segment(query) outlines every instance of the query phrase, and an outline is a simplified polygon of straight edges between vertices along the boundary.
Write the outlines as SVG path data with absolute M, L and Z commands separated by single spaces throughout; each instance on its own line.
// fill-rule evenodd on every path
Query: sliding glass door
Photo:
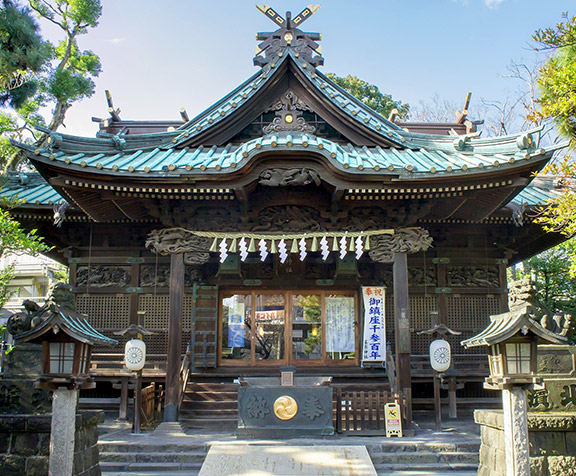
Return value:
M 289 364 L 302 365 L 352 365 L 357 363 L 358 353 L 357 304 L 356 293 L 348 291 L 329 291 L 309 290 L 277 291 L 227 291 L 221 295 L 219 360 L 221 365 L 237 366 L 242 365 L 256 365 L 260 366 Z

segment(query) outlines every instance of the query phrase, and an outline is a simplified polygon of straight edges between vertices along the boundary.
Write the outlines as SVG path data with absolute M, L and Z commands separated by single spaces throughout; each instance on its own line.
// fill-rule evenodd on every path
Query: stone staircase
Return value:
M 467 443 L 404 442 L 400 439 L 382 443 L 363 442 L 366 446 L 378 475 L 401 474 L 437 475 L 464 474 L 475 475 L 478 468 L 479 442 Z M 198 474 L 209 448 L 207 444 L 161 443 L 99 443 L 101 467 L 104 476 L 120 476 L 126 474 L 139 475 L 168 474 L 193 476 Z M 352 442 L 343 437 L 340 444 L 348 445 Z M 324 444 L 327 440 L 318 440 L 317 444 Z
M 458 472 L 476 474 L 478 468 L 480 443 L 460 443 L 410 442 L 404 443 L 400 440 L 396 440 L 389 443 L 375 444 L 366 443 L 367 448 L 378 475 L 387 475 L 396 471 L 407 473 L 413 472 L 417 474 L 436 474 L 440 475 Z
M 232 431 L 237 428 L 237 413 L 238 386 L 231 378 L 218 381 L 213 379 L 204 381 L 197 379 L 188 383 L 180 411 L 180 421 L 186 430 L 204 429 L 215 431 L 227 430 Z
M 131 442 L 123 442 L 119 441 L 98 443 L 100 455 L 100 465 L 103 475 L 112 476 L 117 474 L 148 475 L 156 474 L 197 475 L 208 452 L 208 445 L 184 441 L 186 436 L 179 422 L 169 423 L 163 422 L 155 429 L 152 435 L 148 435 L 143 438 L 155 437 L 153 441 Z

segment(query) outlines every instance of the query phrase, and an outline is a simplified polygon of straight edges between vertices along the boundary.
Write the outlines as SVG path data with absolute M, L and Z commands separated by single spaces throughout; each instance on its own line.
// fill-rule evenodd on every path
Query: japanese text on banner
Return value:
M 364 308 L 364 319 L 363 350 L 362 361 L 380 361 L 385 362 L 386 358 L 386 343 L 385 320 L 385 288 L 381 287 L 363 287 L 362 289 Z

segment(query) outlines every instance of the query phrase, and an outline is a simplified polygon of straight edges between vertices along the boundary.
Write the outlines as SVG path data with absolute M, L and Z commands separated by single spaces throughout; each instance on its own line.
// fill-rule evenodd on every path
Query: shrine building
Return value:
M 546 232 L 534 220 L 535 210 L 560 191 L 552 179 L 534 177 L 562 146 L 541 146 L 539 129 L 506 136 L 482 138 L 464 112 L 451 124 L 399 123 L 392 118 L 384 118 L 334 83 L 321 70 L 320 35 L 299 29 L 315 10 L 308 8 L 294 18 L 261 7 L 278 29 L 258 34 L 259 52 L 254 59 L 256 73 L 191 120 L 183 110 L 181 121 L 122 120 L 108 95 L 110 118 L 99 120 L 100 130 L 94 139 L 44 130 L 49 138 L 41 148 L 18 143 L 37 172 L 15 174 L 3 186 L 1 196 L 22 200 L 10 213 L 27 228 L 35 228 L 53 248 L 51 255 L 69 267 L 78 309 L 98 331 L 121 342 L 114 349 L 95 346 L 93 360 L 99 395 L 117 396 L 123 376 L 124 338 L 113 333 L 138 323 L 154 334 L 145 337 L 148 357 L 143 380 L 165 386 L 165 417 L 170 421 L 190 415 L 193 398 L 184 398 L 196 390 L 232 384 L 238 376 L 278 375 L 280 366 L 295 366 L 297 374 L 332 376 L 332 385 L 355 389 L 392 387 L 406 396 L 408 413 L 420 400 L 425 406 L 431 395 L 432 370 L 428 358 L 430 336 L 417 333 L 441 322 L 462 335 L 449 337 L 453 364 L 447 374 L 462 400 L 490 396 L 481 386 L 488 373 L 485 349 L 464 349 L 459 342 L 480 333 L 489 323 L 489 316 L 508 311 L 506 268 L 560 242 L 564 237 Z M 381 297 L 380 310 L 370 312 L 370 297 Z

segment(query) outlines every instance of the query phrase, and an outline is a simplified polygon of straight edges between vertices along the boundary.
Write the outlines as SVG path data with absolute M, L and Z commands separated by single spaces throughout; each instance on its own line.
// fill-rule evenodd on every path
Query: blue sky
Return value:
M 570 0 L 326 0 L 319 11 L 302 26 L 303 30 L 320 32 L 325 65 L 320 70 L 341 75 L 352 74 L 377 85 L 381 90 L 404 102 L 416 105 L 421 101 L 428 102 L 434 96 L 461 104 L 468 90 L 473 93 L 472 112 L 479 99 L 501 100 L 517 87 L 513 80 L 502 78 L 511 59 L 531 63 L 536 55 L 531 48 L 531 35 L 536 29 L 554 25 L 562 19 L 561 14 L 575 4 Z M 103 71 L 96 81 L 96 95 L 75 105 L 68 111 L 64 133 L 93 136 L 97 129 L 90 117 L 108 117 L 104 90 L 109 89 L 123 119 L 179 119 L 179 109 L 184 106 L 191 117 L 203 110 L 257 71 L 252 62 L 256 45 L 255 32 L 275 30 L 274 24 L 255 8 L 255 2 L 242 0 L 103 0 L 103 13 L 99 26 L 78 41 L 82 49 L 91 49 L 101 57 Z M 282 14 L 288 9 L 297 14 L 310 2 L 277 0 L 268 0 L 268 4 Z M 53 38 L 56 31 L 42 23 L 46 37 Z

